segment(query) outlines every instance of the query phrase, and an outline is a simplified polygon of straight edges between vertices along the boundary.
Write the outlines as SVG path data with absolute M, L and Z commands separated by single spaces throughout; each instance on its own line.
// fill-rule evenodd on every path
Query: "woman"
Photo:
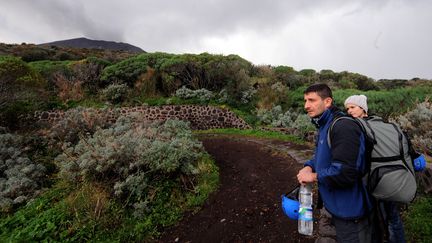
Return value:
M 348 114 L 354 117 L 363 118 L 368 116 L 367 114 L 368 110 L 367 101 L 367 97 L 364 95 L 352 95 L 345 100 L 344 104 Z
M 405 241 L 405 235 L 403 226 L 402 222 L 400 218 L 399 211 L 397 204 L 393 202 L 379 202 L 379 208 L 382 214 L 385 224 L 388 229 L 388 242 L 393 243 L 393 242 L 404 243 Z M 344 104 L 348 114 L 356 118 L 366 118 L 368 115 L 367 97 L 364 95 L 352 95 L 345 100 Z M 375 235 L 374 242 L 378 242 L 382 236 Z

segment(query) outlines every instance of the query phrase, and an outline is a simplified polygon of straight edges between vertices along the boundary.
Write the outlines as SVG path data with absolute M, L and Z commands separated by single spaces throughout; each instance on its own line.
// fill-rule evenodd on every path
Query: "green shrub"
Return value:
M 50 90 L 55 89 L 54 87 L 56 79 L 56 75 L 62 75 L 68 79 L 74 81 L 72 83 L 80 82 L 84 88 L 92 94 L 95 94 L 100 87 L 101 89 L 104 85 L 100 80 L 100 76 L 104 67 L 108 66 L 110 63 L 102 59 L 97 58 L 93 57 L 91 57 L 78 61 L 51 61 L 47 60 L 32 62 L 28 64 L 40 73 L 43 77 L 49 81 L 50 85 Z
M 113 65 L 109 66 L 104 69 L 102 73 L 101 80 L 107 85 L 114 83 L 125 83 L 132 87 L 140 75 L 147 72 L 147 68 L 149 67 L 157 69 L 156 65 L 166 59 L 172 58 L 173 54 L 159 53 L 146 53 L 133 57 L 129 58 Z
M 336 106 L 343 108 L 345 99 L 351 95 L 358 94 L 365 94 L 368 98 L 368 106 L 370 114 L 378 115 L 384 118 L 388 118 L 392 116 L 396 116 L 405 113 L 410 110 L 413 109 L 418 102 L 424 100 L 429 97 L 432 92 L 432 86 L 420 86 L 409 88 L 397 89 L 386 91 L 385 90 L 379 91 L 372 90 L 368 91 L 350 90 L 335 90 L 333 94 Z
M 100 79 L 107 84 L 116 83 L 126 83 L 129 87 L 133 87 L 137 81 L 140 82 L 142 75 L 146 75 L 149 70 L 153 70 L 150 79 L 155 84 L 157 91 L 161 94 L 168 96 L 172 95 L 176 90 L 183 86 L 191 87 L 195 89 L 200 89 L 204 88 L 213 91 L 219 91 L 225 87 L 229 82 L 233 81 L 237 83 L 241 83 L 249 73 L 252 68 L 251 63 L 235 55 L 230 55 L 226 56 L 220 55 L 211 55 L 207 53 L 203 53 L 198 55 L 190 54 L 177 55 L 164 53 L 147 53 L 131 58 L 105 68 Z M 241 94 L 236 99 L 240 102 Z M 237 88 L 236 84 L 230 87 Z
M 303 93 L 307 87 L 305 86 L 301 86 L 296 89 L 292 91 L 289 91 L 287 95 L 288 96 L 291 103 L 291 105 L 290 107 L 294 109 L 303 109 L 304 107 L 304 95 Z
M 44 79 L 30 66 L 19 58 L 11 57 L 5 57 L 0 63 L 0 72 L 1 82 L 2 86 L 10 83 L 14 83 L 20 85 L 24 85 L 30 87 L 42 87 L 46 84 Z
M 12 57 L 2 58 L 0 62 L 0 125 L 15 129 L 20 128 L 22 118 L 33 115 L 32 114 L 35 110 L 43 108 L 45 102 L 47 98 L 46 93 L 44 89 L 46 85 L 46 81 L 31 67 L 20 59 Z
M 21 52 L 20 55 L 23 61 L 28 62 L 43 60 L 50 59 L 52 52 L 49 51 L 49 50 L 42 48 L 34 47 L 32 48 L 26 49 Z
M 147 97 L 152 97 L 157 96 L 158 92 L 157 88 L 158 80 L 157 74 L 155 69 L 153 68 L 147 67 L 147 68 L 146 72 L 140 75 L 135 83 L 134 90 L 134 91 L 138 96 Z
M 71 71 L 69 67 L 69 65 L 73 62 L 71 61 L 58 61 L 43 60 L 39 61 L 36 61 L 28 63 L 29 66 L 33 68 L 39 73 L 46 79 L 50 79 L 50 76 L 55 73 L 58 72 L 66 73 Z
M 408 86 L 408 80 L 400 79 L 379 79 L 376 84 L 383 89 L 389 90 L 392 89 L 400 88 L 404 88 Z
M 78 60 L 83 57 L 64 51 L 59 51 L 54 55 L 53 59 L 61 61 L 72 60 Z
M 272 83 L 260 85 L 259 86 L 257 90 L 257 108 L 260 109 L 270 109 L 274 106 L 279 105 L 283 107 L 283 108 L 287 108 L 290 104 L 290 97 L 286 94 L 288 94 L 288 87 L 287 87 L 281 82 L 278 82 L 271 84 Z
M 351 86 L 354 84 L 356 89 L 364 91 L 373 90 L 379 90 L 379 88 L 377 84 L 373 79 L 369 78 L 368 77 L 357 73 L 353 73 L 344 71 L 344 72 L 339 73 L 339 79 L 340 85 L 344 88 L 355 88 Z

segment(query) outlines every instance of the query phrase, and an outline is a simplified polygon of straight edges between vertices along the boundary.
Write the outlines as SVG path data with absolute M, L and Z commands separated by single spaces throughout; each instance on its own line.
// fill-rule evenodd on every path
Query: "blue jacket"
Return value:
M 372 206 L 370 198 L 362 181 L 362 177 L 365 171 L 365 138 L 360 128 L 354 121 L 347 119 L 341 119 L 335 123 L 330 135 L 331 141 L 331 150 L 327 142 L 327 135 L 329 127 L 335 116 L 342 114 L 337 108 L 332 107 L 324 112 L 319 118 L 313 119 L 313 123 L 319 128 L 316 144 L 315 154 L 313 158 L 305 163 L 305 166 L 310 166 L 317 175 L 319 191 L 325 207 L 335 217 L 346 219 L 354 219 L 361 218 L 371 211 Z

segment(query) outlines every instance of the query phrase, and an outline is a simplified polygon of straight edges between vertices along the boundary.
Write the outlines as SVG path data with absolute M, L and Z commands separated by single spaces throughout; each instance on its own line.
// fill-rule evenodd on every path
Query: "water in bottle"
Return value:
M 312 185 L 313 184 L 310 183 L 303 185 L 300 186 L 299 197 L 299 201 L 300 205 L 299 208 L 298 229 L 299 233 L 305 235 L 312 235 L 313 231 L 313 221 L 312 200 Z

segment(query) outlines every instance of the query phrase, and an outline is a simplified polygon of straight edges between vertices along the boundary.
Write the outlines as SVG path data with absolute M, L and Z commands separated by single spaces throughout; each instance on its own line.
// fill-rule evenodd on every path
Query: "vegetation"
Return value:
M 303 144 L 305 140 L 303 140 L 298 137 L 291 135 L 284 134 L 276 131 L 257 130 L 247 129 L 242 129 L 227 128 L 223 129 L 211 129 L 207 130 L 195 131 L 196 134 L 216 134 L 237 135 L 246 136 L 258 138 L 273 139 L 277 139 L 277 140 L 294 142 L 299 144 Z
M 432 195 L 425 195 L 427 196 L 418 197 L 410 206 L 408 211 L 404 215 L 403 219 L 407 234 L 407 238 L 411 242 L 415 242 L 424 243 L 432 241 Z
M 126 99 L 128 91 L 128 87 L 124 84 L 111 84 L 101 91 L 101 95 L 102 99 L 109 102 L 113 104 L 117 104 L 120 103 Z
M 17 206 L 21 205 L 40 193 L 43 183 L 46 178 L 46 168 L 41 164 L 33 162 L 24 151 L 23 140 L 22 136 L 15 136 L 9 133 L 4 134 L 0 134 L 0 213 L 12 212 Z
M 45 90 L 46 82 L 39 73 L 32 68 L 25 62 L 18 58 L 12 57 L 4 57 L 0 59 L 0 126 L 5 126 L 13 128 L 17 128 L 21 118 L 39 109 L 43 109 L 46 101 L 45 96 Z
M 336 104 L 342 107 L 345 99 L 349 96 L 353 94 L 357 94 L 361 93 L 366 95 L 368 98 L 368 107 L 371 113 L 387 118 L 394 117 L 403 114 L 412 109 L 420 102 L 424 101 L 429 98 L 432 93 L 432 85 L 422 85 L 420 86 L 401 88 L 391 89 L 393 90 L 367 91 L 365 92 L 357 90 L 336 90 L 334 95 Z
M 205 153 L 200 142 L 193 138 L 190 129 L 184 121 L 170 120 L 163 123 L 143 123 L 139 116 L 120 117 L 113 126 L 104 129 L 98 128 L 92 133 L 81 133 L 79 141 L 75 144 L 68 142 L 64 145 L 64 150 L 55 160 L 59 170 L 56 184 L 40 197 L 13 213 L 4 214 L 0 222 L 0 240 L 5 241 L 32 241 L 36 240 L 71 241 L 134 241 L 149 240 L 157 236 L 161 228 L 172 224 L 179 220 L 185 210 L 197 210 L 208 196 L 218 185 L 218 171 L 212 160 Z M 35 176 L 34 170 L 22 168 L 30 163 L 23 165 L 15 163 L 13 169 L 20 165 L 20 173 L 28 172 Z M 2 185 L 2 200 L 11 193 Z M 26 175 L 16 174 L 22 181 Z M 20 198 L 19 202 L 26 201 L 26 198 Z
M 432 93 L 432 84 L 430 80 L 415 78 L 408 80 L 374 80 L 361 74 L 342 71 L 304 69 L 298 71 L 288 66 L 255 65 L 236 55 L 148 53 L 134 54 L 124 52 L 28 45 L 24 43 L 20 45 L 0 44 L 0 206 L 1 210 L 0 241 L 127 241 L 150 240 L 164 227 L 176 222 L 185 210 L 197 210 L 218 184 L 218 170 L 186 124 L 176 120 L 154 125 L 134 116 L 121 118 L 114 124 L 107 123 L 106 108 L 111 108 L 116 115 L 116 107 L 142 105 L 181 105 L 185 104 L 212 105 L 230 109 L 254 128 L 250 130 L 222 129 L 195 132 L 199 134 L 218 133 L 276 139 L 301 143 L 314 129 L 303 111 L 303 92 L 306 86 L 318 82 L 327 83 L 334 91 L 335 104 L 341 108 L 346 97 L 355 94 L 367 94 L 370 113 L 395 121 L 408 131 L 416 148 L 431 157 L 432 108 L 429 100 Z M 426 220 L 430 197 L 420 197 L 407 214 L 407 231 L 414 242 L 430 242 L 430 222 Z M 64 110 L 64 118 L 51 127 L 35 126 L 33 112 L 52 109 Z M 289 135 L 273 131 L 278 129 L 288 131 Z M 428 227 L 418 226 L 421 221 L 427 222 Z
M 395 118 L 396 122 L 401 125 L 402 129 L 406 130 L 409 134 L 415 147 L 420 151 L 425 154 L 432 156 L 432 123 L 430 122 L 432 119 L 432 106 L 431 102 L 427 100 L 427 101 L 420 103 L 412 110 L 406 113 Z

